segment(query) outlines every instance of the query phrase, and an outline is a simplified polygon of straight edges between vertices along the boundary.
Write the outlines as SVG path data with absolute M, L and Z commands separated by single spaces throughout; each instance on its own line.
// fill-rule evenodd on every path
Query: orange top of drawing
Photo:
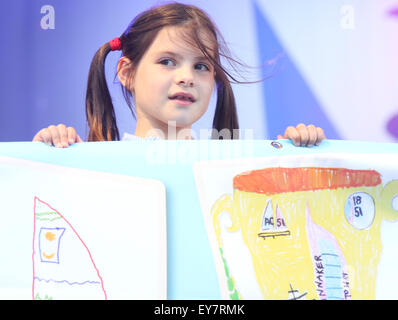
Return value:
M 339 168 L 304 167 L 292 168 L 286 168 L 276 167 L 250 171 L 235 176 L 233 181 L 235 189 L 248 192 L 271 194 L 300 191 L 318 190 L 325 189 L 333 189 L 349 187 L 375 186 L 381 183 L 380 175 L 377 171 L 371 170 L 355 170 Z

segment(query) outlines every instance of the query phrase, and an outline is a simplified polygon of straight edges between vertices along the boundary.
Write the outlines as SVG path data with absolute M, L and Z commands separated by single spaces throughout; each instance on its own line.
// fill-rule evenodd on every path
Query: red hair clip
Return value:
M 115 38 L 109 42 L 111 50 L 113 51 L 117 50 L 121 50 L 121 42 L 119 38 L 117 37 Z

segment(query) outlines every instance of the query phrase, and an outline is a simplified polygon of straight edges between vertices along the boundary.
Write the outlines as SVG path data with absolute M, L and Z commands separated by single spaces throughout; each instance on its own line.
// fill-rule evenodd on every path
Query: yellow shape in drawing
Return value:
M 397 194 L 398 181 L 391 182 L 383 189 L 379 174 L 373 171 L 332 168 L 270 168 L 242 174 L 234 179 L 234 197 L 228 195 L 221 198 L 212 207 L 214 227 L 219 245 L 222 249 L 221 229 L 217 215 L 226 210 L 229 214 L 233 224 L 226 231 L 233 232 L 240 230 L 244 241 L 252 256 L 251 262 L 264 299 L 289 299 L 288 294 L 294 289 L 305 293 L 306 299 L 331 299 L 335 298 L 368 299 L 375 299 L 377 269 L 382 249 L 381 238 L 381 224 L 383 219 L 396 220 L 398 216 L 391 204 L 391 198 Z M 315 236 L 311 237 L 306 213 L 307 211 L 314 229 L 318 230 Z M 344 296 L 335 297 L 336 290 L 343 292 Z M 324 235 L 322 239 L 316 236 L 320 234 Z M 334 260 L 326 258 L 334 255 Z M 276 189 L 270 191 L 266 187 Z M 271 214 L 267 215 L 267 207 Z M 288 230 L 280 230 L 282 226 Z
M 47 254 L 43 252 L 43 257 L 47 259 L 50 259 L 54 258 L 55 254 L 53 253 L 49 255 L 47 255 Z
M 56 238 L 56 234 L 52 232 L 46 232 L 45 237 L 48 241 L 54 241 Z

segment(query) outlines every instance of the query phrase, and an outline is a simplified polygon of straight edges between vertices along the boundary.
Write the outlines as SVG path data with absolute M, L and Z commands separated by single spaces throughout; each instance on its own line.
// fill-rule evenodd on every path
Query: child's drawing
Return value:
M 88 248 L 78 233 L 62 214 L 48 204 L 36 197 L 35 196 L 34 201 L 33 257 L 33 275 L 32 298 L 37 300 L 44 299 L 72 299 L 90 297 L 100 299 L 106 299 L 107 297 L 102 278 L 98 269 Z
M 221 285 L 225 287 L 229 298 L 236 299 L 253 298 L 253 292 L 258 290 L 256 298 L 275 299 L 333 299 L 342 300 L 375 298 L 378 267 L 382 251 L 381 230 L 382 221 L 394 221 L 398 219 L 398 210 L 391 205 L 398 194 L 398 180 L 383 181 L 380 173 L 372 169 L 365 170 L 330 167 L 314 167 L 271 167 L 228 174 L 232 179 L 233 195 L 226 194 L 215 197 L 200 191 L 202 199 L 207 199 L 212 223 L 208 231 L 215 235 L 213 245 L 218 247 L 219 256 L 222 266 Z M 234 237 L 235 254 L 230 244 L 229 255 L 226 254 L 227 242 L 231 242 Z M 253 282 L 243 280 L 250 272 L 254 273 Z M 242 241 L 246 250 L 238 248 Z M 203 184 L 199 183 L 198 188 L 204 188 Z M 245 259 L 244 251 L 249 253 Z M 250 270 L 244 274 L 243 270 Z
M 2 197 L 2 222 L 0 226 L 0 252 L 10 257 L 2 262 L 0 277 L 0 299 L 108 299 L 166 299 L 167 293 L 166 190 L 161 181 L 125 175 L 73 168 L 51 164 L 0 156 L 0 193 Z M 18 237 L 14 236 L 17 229 Z

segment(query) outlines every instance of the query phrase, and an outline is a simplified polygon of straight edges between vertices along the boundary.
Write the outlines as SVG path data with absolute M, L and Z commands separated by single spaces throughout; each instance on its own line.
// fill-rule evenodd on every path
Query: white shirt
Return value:
M 121 141 L 133 141 L 153 140 L 162 140 L 158 137 L 154 136 L 147 137 L 145 138 L 139 137 L 135 135 L 128 133 L 124 133 L 122 138 Z

